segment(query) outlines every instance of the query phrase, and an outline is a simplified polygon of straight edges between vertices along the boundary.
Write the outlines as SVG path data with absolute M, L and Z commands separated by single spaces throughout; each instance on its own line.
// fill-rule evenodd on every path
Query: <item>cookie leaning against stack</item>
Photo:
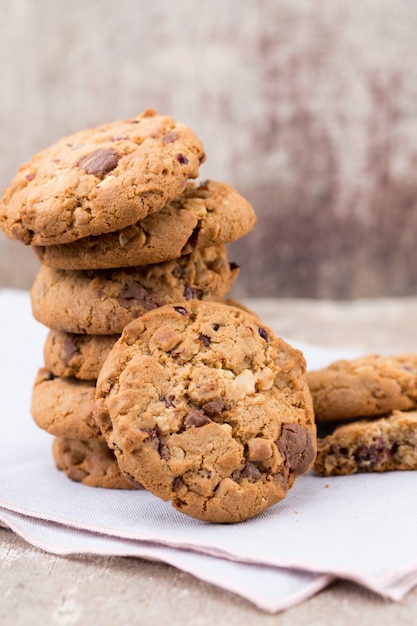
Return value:
M 64 138 L 34 157 L 20 169 L 0 202 L 0 227 L 10 237 L 32 246 L 42 264 L 31 291 L 33 316 L 50 329 L 44 348 L 44 367 L 40 369 L 33 388 L 32 415 L 38 425 L 57 438 L 52 449 L 56 463 L 71 479 L 95 486 L 119 488 L 131 486 L 120 473 L 112 451 L 103 451 L 104 440 L 94 421 L 95 383 L 102 364 L 126 324 L 149 310 L 173 301 L 220 300 L 227 295 L 239 270 L 227 260 L 226 244 L 248 234 L 255 222 L 255 214 L 250 204 L 229 185 L 210 181 L 198 184 L 193 183 L 205 158 L 202 144 L 193 131 L 169 117 L 146 111 L 136 118 L 82 131 Z
M 318 432 L 318 450 L 314 468 L 317 473 L 327 476 L 352 474 L 359 472 L 398 470 L 417 470 L 417 354 L 410 353 L 395 356 L 371 355 L 351 360 L 340 360 L 321 370 L 308 372 L 307 379 L 312 396 Z
M 219 523 L 237 522 L 253 517 L 285 497 L 297 477 L 310 469 L 316 454 L 316 435 L 313 410 L 305 373 L 306 364 L 302 353 L 278 338 L 252 314 L 222 303 L 193 300 L 163 306 L 150 311 L 127 325 L 102 366 L 97 383 L 97 419 L 108 444 L 114 451 L 123 474 L 187 515 L 201 520 Z

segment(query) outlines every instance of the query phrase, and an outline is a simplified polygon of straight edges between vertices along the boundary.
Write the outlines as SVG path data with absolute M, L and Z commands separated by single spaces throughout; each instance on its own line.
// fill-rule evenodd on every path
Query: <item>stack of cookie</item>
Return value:
M 21 167 L 0 202 L 0 227 L 10 237 L 32 246 L 42 264 L 31 291 L 33 316 L 50 329 L 44 348 L 44 367 L 40 369 L 33 388 L 32 415 L 38 425 L 55 437 L 53 447 L 56 464 L 72 479 L 94 486 L 113 488 L 132 488 L 132 484 L 119 471 L 113 452 L 108 448 L 95 419 L 96 381 L 104 361 L 126 325 L 149 310 L 174 302 L 194 300 L 222 300 L 227 296 L 238 273 L 238 267 L 228 261 L 226 245 L 250 232 L 255 222 L 255 214 L 249 203 L 230 186 L 217 182 L 193 183 L 205 158 L 202 144 L 193 131 L 169 117 L 161 116 L 150 110 L 132 119 L 82 131 L 62 139 Z
M 350 360 L 340 360 L 320 370 L 308 372 L 307 377 L 313 400 L 318 438 L 318 450 L 314 468 L 317 473 L 324 476 L 347 475 L 362 472 L 381 472 L 395 470 L 417 470 L 417 354 L 410 353 L 393 356 L 370 355 Z

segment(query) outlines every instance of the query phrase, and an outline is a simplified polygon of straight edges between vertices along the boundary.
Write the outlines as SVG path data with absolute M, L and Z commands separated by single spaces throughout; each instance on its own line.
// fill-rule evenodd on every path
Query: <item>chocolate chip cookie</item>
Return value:
M 149 310 L 173 301 L 197 299 L 219 300 L 229 291 L 238 273 L 237 265 L 229 264 L 225 246 L 216 246 L 195 251 L 178 259 L 158 264 L 130 268 L 99 270 L 57 270 L 42 266 L 32 286 L 31 295 L 33 315 L 40 322 L 50 328 L 75 333 L 100 335 L 109 334 L 120 334 L 126 324 Z
M 114 489 L 137 489 L 120 471 L 114 453 L 104 441 L 90 440 L 85 441 L 55 437 L 52 446 L 53 456 L 57 469 L 63 471 L 70 480 L 92 487 Z
M 51 371 L 57 377 L 74 377 L 83 380 L 96 380 L 100 371 L 102 364 L 120 335 L 92 335 L 69 333 L 62 331 L 51 330 L 48 334 L 44 347 L 44 362 L 45 368 Z
M 42 429 L 54 436 L 85 440 L 89 439 L 102 438 L 100 431 L 95 420 L 95 381 L 83 381 L 73 378 L 64 378 L 56 377 L 49 371 L 44 368 L 40 368 L 37 374 L 32 391 L 31 414 L 36 424 Z
M 313 399 L 316 421 L 320 422 L 362 417 L 383 415 L 393 410 L 409 410 L 417 408 L 417 354 L 410 353 L 395 356 L 369 355 L 351 360 L 340 360 L 320 370 L 308 372 L 307 377 L 308 383 Z
M 191 129 L 167 116 L 158 115 L 149 109 L 137 117 L 81 131 L 63 138 L 50 147 L 37 154 L 19 169 L 9 188 L 5 190 L 0 205 L 0 227 L 6 235 L 27 244 L 40 245 L 63 244 L 88 236 L 97 235 L 122 229 L 136 222 L 152 212 L 157 211 L 182 192 L 188 180 L 198 176 L 199 166 L 205 159 L 202 143 Z
M 297 477 L 307 472 L 313 464 L 316 450 L 316 434 L 311 398 L 306 382 L 305 361 L 302 353 L 275 336 L 250 313 L 221 303 L 194 301 L 169 304 L 147 313 L 127 326 L 104 363 L 97 382 L 97 419 L 110 447 L 114 448 L 120 469 L 161 499 L 171 502 L 179 511 L 201 520 L 223 523 L 237 522 L 253 517 L 284 498 Z
M 188 254 L 195 249 L 229 243 L 244 236 L 253 228 L 255 221 L 255 214 L 252 207 L 235 189 L 223 183 L 208 181 L 197 186 L 192 183 L 188 184 L 184 192 L 164 207 L 125 229 L 102 235 L 83 238 L 68 244 L 33 247 L 42 264 L 58 269 L 98 269 L 123 267 L 158 263 Z
M 319 438 L 317 456 L 314 466 L 315 471 L 323 476 L 346 475 L 362 472 L 381 472 L 393 470 L 417 470 L 417 411 L 394 411 L 387 416 L 381 418 L 355 421 L 341 426 L 337 426 L 333 432 L 324 438 Z

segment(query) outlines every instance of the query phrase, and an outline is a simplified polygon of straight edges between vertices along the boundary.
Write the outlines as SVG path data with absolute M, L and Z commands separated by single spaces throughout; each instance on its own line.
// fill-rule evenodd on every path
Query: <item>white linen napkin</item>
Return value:
M 0 459 L 0 521 L 35 546 L 60 555 L 86 552 L 94 554 L 125 555 L 164 561 L 207 581 L 239 594 L 264 610 L 273 612 L 287 608 L 311 596 L 337 577 L 353 580 L 392 600 L 400 600 L 417 582 L 417 545 L 415 531 L 417 520 L 416 475 L 413 471 L 326 478 L 318 477 L 313 473 L 299 478 L 284 500 L 254 519 L 235 525 L 214 525 L 189 518 L 145 491 L 122 491 L 90 488 L 71 481 L 55 468 L 51 451 L 52 438 L 35 425 L 29 413 L 31 391 L 37 368 L 43 364 L 42 352 L 47 330 L 32 319 L 28 293 L 3 289 L 0 293 L 1 378 L 0 382 L 3 447 Z M 320 367 L 335 359 L 353 354 L 290 342 L 304 350 L 309 369 Z

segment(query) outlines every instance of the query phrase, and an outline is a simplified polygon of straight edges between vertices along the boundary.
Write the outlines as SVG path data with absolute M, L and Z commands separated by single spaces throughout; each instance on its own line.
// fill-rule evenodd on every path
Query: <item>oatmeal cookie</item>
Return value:
M 313 399 L 316 422 L 340 420 L 354 418 L 383 415 L 393 410 L 409 410 L 417 408 L 417 354 L 410 353 L 394 356 L 370 355 L 350 360 L 339 360 L 320 370 L 308 372 L 307 377 L 308 383 Z
M 194 301 L 169 304 L 147 313 L 127 326 L 104 363 L 97 382 L 97 420 L 108 443 L 114 450 L 120 469 L 161 499 L 171 502 L 179 511 L 201 520 L 222 523 L 237 522 L 253 517 L 284 498 L 297 477 L 311 469 L 316 453 L 316 434 L 311 398 L 306 382 L 305 361 L 302 353 L 278 338 L 253 315 L 243 310 L 217 302 Z

